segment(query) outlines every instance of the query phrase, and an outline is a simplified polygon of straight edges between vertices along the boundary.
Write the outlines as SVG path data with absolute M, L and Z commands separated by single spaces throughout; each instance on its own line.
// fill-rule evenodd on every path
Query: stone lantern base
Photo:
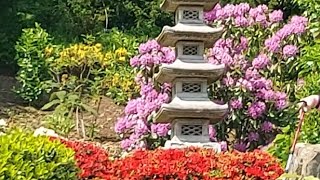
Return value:
M 219 143 L 211 142 L 209 136 L 209 125 L 210 121 L 205 119 L 201 120 L 202 119 L 177 119 L 172 122 L 173 125 L 171 131 L 171 140 L 167 141 L 165 144 L 165 148 L 183 148 L 192 146 L 196 147 L 209 148 L 215 149 L 217 152 L 221 152 L 221 147 Z
M 177 148 L 195 147 L 206 148 L 213 149 L 218 153 L 222 152 L 221 151 L 221 145 L 218 143 L 213 142 L 203 143 L 195 143 L 183 142 L 179 141 L 169 140 L 170 141 L 166 141 L 164 148 L 164 149 Z

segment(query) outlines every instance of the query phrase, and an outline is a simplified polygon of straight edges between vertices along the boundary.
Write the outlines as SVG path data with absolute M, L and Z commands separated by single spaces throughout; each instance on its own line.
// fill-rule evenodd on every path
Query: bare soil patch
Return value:
M 29 106 L 16 96 L 12 89 L 18 85 L 14 77 L 8 76 L 0 76 L 0 119 L 6 119 L 10 126 L 15 126 L 32 130 L 34 130 L 42 126 L 46 127 L 45 126 L 44 117 L 52 112 L 45 112 L 30 106 Z M 96 120 L 97 131 L 93 140 L 95 142 L 100 144 L 105 148 L 112 154 L 120 152 L 119 142 L 120 140 L 117 136 L 114 131 L 114 126 L 117 119 L 119 117 L 122 115 L 124 108 L 123 106 L 119 106 L 114 103 L 112 99 L 105 97 L 104 96 L 101 100 L 100 108 L 98 116 Z M 71 139 L 81 139 L 76 132 L 75 129 L 71 134 Z M 84 118 L 85 124 L 87 120 L 88 121 L 92 120 L 90 116 Z

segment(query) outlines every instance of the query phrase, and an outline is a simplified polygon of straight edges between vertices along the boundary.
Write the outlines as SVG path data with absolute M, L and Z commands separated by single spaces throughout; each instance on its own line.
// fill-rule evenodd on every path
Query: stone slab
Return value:
M 179 23 L 172 27 L 168 26 L 164 26 L 159 36 L 156 38 L 159 44 L 163 46 L 169 46 L 174 47 L 178 41 L 200 41 L 204 42 L 204 46 L 205 48 L 209 48 L 213 47 L 213 45 L 220 37 L 223 32 L 223 27 L 214 28 L 206 25 L 204 24 L 187 24 Z
M 169 140 L 167 141 L 166 142 L 164 147 L 165 149 L 176 148 L 182 148 L 193 147 L 197 147 L 204 148 L 213 149 L 218 153 L 222 152 L 221 151 L 221 145 L 218 143 L 213 142 L 201 143 L 196 143 L 182 142 Z
M 163 104 L 160 109 L 155 115 L 154 120 L 155 123 L 171 123 L 174 119 L 181 118 L 186 118 L 191 120 L 204 119 L 208 119 L 210 122 L 210 124 L 215 124 L 222 120 L 223 120 L 229 109 L 227 104 L 221 105 L 219 105 L 209 100 L 200 100 L 202 99 L 190 101 L 188 100 L 183 100 L 178 97 L 176 97 L 168 104 Z
M 198 63 L 184 62 L 178 59 L 173 63 L 171 64 L 164 64 L 160 66 L 159 71 L 155 76 L 156 81 L 161 83 L 166 82 L 171 82 L 175 80 L 173 79 L 180 78 L 203 78 L 208 79 L 208 83 L 211 83 L 219 79 L 223 74 L 225 70 L 225 65 L 221 64 L 222 65 L 216 65 L 209 63 L 204 62 L 202 63 Z
M 320 178 L 320 144 L 314 144 L 298 143 L 296 146 L 295 152 L 293 156 L 293 160 L 289 172 L 291 173 L 295 173 L 299 175 L 306 176 L 313 176 L 319 178 Z

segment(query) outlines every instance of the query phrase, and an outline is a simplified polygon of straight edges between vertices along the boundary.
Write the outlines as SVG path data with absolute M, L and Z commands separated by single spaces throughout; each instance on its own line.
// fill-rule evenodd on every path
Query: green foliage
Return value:
M 41 23 L 44 28 L 51 34 L 56 38 L 64 41 L 69 40 L 80 37 L 81 34 L 91 33 L 103 29 L 104 19 L 99 16 L 99 14 L 103 14 L 103 7 L 102 3 L 96 0 L 54 0 L 56 1 L 48 0 L 17 0 L 13 5 L 14 10 L 12 13 L 13 16 L 18 16 L 18 22 L 15 23 L 21 23 L 23 27 L 28 27 L 32 26 L 36 22 Z
M 320 132 L 319 128 L 320 124 L 320 114 L 318 110 L 314 109 L 306 113 L 304 123 L 302 127 L 302 131 L 300 136 L 300 140 L 307 143 L 315 144 L 319 144 L 320 142 L 320 138 L 319 136 Z M 304 78 L 304 84 L 301 88 L 297 93 L 297 98 L 301 99 L 310 95 L 316 94 L 320 94 L 320 85 L 319 87 L 320 79 L 320 73 L 318 72 L 312 72 Z
M 73 44 L 67 47 L 52 46 L 46 48 L 47 63 L 49 64 L 52 79 L 47 80 L 48 86 L 53 87 L 50 101 L 41 109 L 46 110 L 54 108 L 55 110 L 53 115 L 48 117 L 47 121 L 51 126 L 56 125 L 54 129 L 67 135 L 74 126 L 84 138 L 88 134 L 85 129 L 86 126 L 82 117 L 84 113 L 88 113 L 94 116 L 91 120 L 89 136 L 93 138 L 96 127 L 95 123 L 97 115 L 97 110 L 99 110 L 99 102 L 97 109 L 91 102 L 92 99 L 106 95 L 112 98 L 118 103 L 124 103 L 137 92 L 137 88 L 134 82 L 134 69 L 129 66 L 129 59 L 137 48 L 137 40 L 116 30 L 112 30 L 111 32 L 99 34 L 97 37 L 89 35 L 85 36 L 84 43 Z M 70 119 L 75 119 L 75 123 L 71 123 Z M 130 51 L 124 48 L 126 45 Z M 100 43 L 106 44 L 105 46 Z
M 100 32 L 95 35 L 95 40 L 97 43 L 101 43 L 103 46 L 104 51 L 115 51 L 120 48 L 124 48 L 128 51 L 128 55 L 131 56 L 135 55 L 137 53 L 137 49 L 140 43 L 141 43 L 148 39 L 144 38 L 138 39 L 136 36 L 125 33 L 120 31 L 116 28 L 112 28 L 107 32 Z
M 308 45 L 303 48 L 302 51 L 303 56 L 299 59 L 299 65 L 301 70 L 299 74 L 302 77 L 304 77 L 309 74 L 313 72 L 319 72 L 320 70 L 320 56 L 319 52 L 320 46 L 320 40 L 316 40 L 314 44 L 315 45 L 308 46 Z
M 280 159 L 284 165 L 288 157 L 290 148 L 292 144 L 291 144 L 294 137 L 294 133 L 296 130 L 297 118 L 293 117 L 291 123 L 286 127 L 282 129 L 282 133 L 277 135 L 273 143 L 273 145 L 269 150 L 270 153 Z M 319 128 L 320 122 L 320 114 L 318 110 L 312 110 L 307 112 L 305 116 L 304 123 L 301 130 L 299 137 L 299 142 L 309 143 L 314 144 L 320 144 L 320 138 L 319 136 L 320 132 Z M 299 99 L 306 97 L 313 94 L 318 94 L 320 91 L 320 85 L 319 87 L 320 79 L 320 72 L 313 72 L 304 78 L 304 82 L 303 86 L 298 89 L 295 96 Z
M 129 61 L 130 58 L 137 53 L 138 43 L 146 39 L 138 39 L 131 35 L 121 32 L 116 29 L 112 29 L 109 33 L 102 33 L 98 34 L 96 41 L 102 44 L 104 51 L 110 52 L 110 57 L 107 64 L 107 69 L 100 76 L 104 82 L 104 85 L 108 87 L 107 90 L 106 95 L 115 100 L 116 104 L 124 104 L 131 98 L 136 95 L 138 91 L 138 87 L 134 81 L 134 75 L 137 71 L 131 67 Z M 98 84 L 99 80 L 96 80 L 96 84 Z
M 0 65 L 5 65 L 13 70 L 17 69 L 14 59 L 15 53 L 14 48 L 14 44 L 21 35 L 21 29 L 29 28 L 33 27 L 34 23 L 39 22 L 42 26 L 45 29 L 59 41 L 65 43 L 72 41 L 79 38 L 81 34 L 96 32 L 103 29 L 104 20 L 98 15 L 103 13 L 103 7 L 101 2 L 96 0 L 54 0 L 56 1 L 48 0 L 18 0 L 14 1 L 8 0 L 0 1 L 0 21 L 3 25 L 0 29 L 0 53 Z
M 271 146 L 268 150 L 268 152 L 279 159 L 283 167 L 286 165 L 286 162 L 288 158 L 290 151 L 291 144 L 293 139 L 293 133 L 294 129 L 293 126 L 287 125 L 289 126 L 285 127 L 282 129 L 282 133 L 277 135 L 273 142 L 273 146 Z
M 18 62 L 18 65 L 20 68 L 17 74 L 17 79 L 21 85 L 16 89 L 16 93 L 23 99 L 26 101 L 31 102 L 39 99 L 39 97 L 44 94 L 45 88 L 46 90 L 44 81 L 49 77 L 48 68 L 44 52 L 45 47 L 49 44 L 51 40 L 48 33 L 43 29 L 36 23 L 34 28 L 24 29 L 21 37 L 17 43 L 15 49 L 16 47 L 17 54 L 16 58 Z
M 67 91 L 59 91 L 51 93 L 50 102 L 46 104 L 42 107 L 42 110 L 46 110 L 56 105 L 55 110 L 62 112 L 63 112 L 66 110 L 72 110 L 69 112 L 73 112 L 77 106 L 88 112 L 90 112 L 94 114 L 96 114 L 96 111 L 87 105 L 82 102 L 81 101 L 80 96 L 75 93 L 67 93 Z
M 56 112 L 52 114 L 47 116 L 45 119 L 46 125 L 49 129 L 54 129 L 56 132 L 64 137 L 68 138 L 69 135 L 72 130 L 74 129 L 75 125 L 74 120 L 66 115 L 67 114 L 62 114 L 65 112 Z
M 108 29 L 117 28 L 135 35 L 153 37 L 157 36 L 164 25 L 173 25 L 173 17 L 160 10 L 159 5 L 161 1 L 157 0 L 140 0 L 136 1 L 126 0 L 122 1 L 116 0 L 31 0 L 18 0 L 14 1 L 8 0 L 4 0 L 0 2 L 0 21 L 4 25 L 0 27 L 0 67 L 4 66 L 16 69 L 16 63 L 14 60 L 15 53 L 13 45 L 21 35 L 21 29 L 30 28 L 38 21 L 42 26 L 45 29 L 55 38 L 55 42 L 61 44 L 66 44 L 74 42 L 79 42 L 82 34 L 94 34 L 103 30 L 108 26 Z
M 319 22 L 320 14 L 320 1 L 316 0 L 294 0 L 299 6 L 299 7 L 305 11 L 304 14 L 304 15 L 308 17 L 310 22 L 310 31 L 312 34 L 314 38 L 319 38 L 320 32 L 320 26 Z
M 300 76 L 303 77 L 307 75 L 312 72 L 319 71 L 320 67 L 320 56 L 318 52 L 318 51 L 320 47 L 320 39 L 319 41 L 320 33 L 320 26 L 319 22 L 320 16 L 320 1 L 316 0 L 294 0 L 304 11 L 304 15 L 309 18 L 309 38 L 305 40 L 305 45 L 303 49 L 301 54 L 302 54 L 301 58 L 299 61 L 299 66 L 301 67 L 302 71 L 300 72 Z
M 68 92 L 63 90 L 61 91 L 53 92 L 50 97 L 50 101 L 42 107 L 42 110 L 46 110 L 54 107 L 55 109 L 53 114 L 46 119 L 48 124 L 52 126 L 54 125 L 53 129 L 54 129 L 68 137 L 68 135 L 75 126 L 77 129 L 80 133 L 79 126 L 81 121 L 82 136 L 86 138 L 85 126 L 83 120 L 79 118 L 79 114 L 83 112 L 87 112 L 96 115 L 97 113 L 95 109 L 90 106 L 86 104 L 87 100 L 85 96 L 81 96 L 81 92 Z M 70 120 L 77 119 L 75 123 Z
M 297 66 L 299 70 L 300 68 L 299 76 L 304 82 L 302 86 L 296 91 L 295 95 L 297 99 L 301 99 L 308 96 L 315 94 L 319 94 L 320 90 L 320 74 L 318 73 L 320 69 L 320 58 L 319 54 L 320 42 L 318 38 L 320 33 L 320 27 L 319 23 L 320 13 L 320 1 L 314 0 L 294 0 L 294 2 L 298 4 L 301 9 L 305 11 L 304 15 L 308 17 L 310 22 L 309 27 L 309 38 L 305 40 L 301 53 Z M 306 113 L 303 126 L 301 132 L 299 136 L 299 141 L 307 143 L 316 144 L 320 143 L 319 130 L 320 118 L 320 114 L 318 110 L 312 110 Z M 278 135 L 274 143 L 274 145 L 270 150 L 271 153 L 278 157 L 283 161 L 287 160 L 289 150 L 295 129 L 295 124 L 291 124 L 291 128 Z
M 82 133 L 85 138 L 84 123 L 82 117 L 83 113 L 88 113 L 97 116 L 96 110 L 90 105 L 90 101 L 94 98 L 107 95 L 115 100 L 119 104 L 124 104 L 139 91 L 134 81 L 135 69 L 131 68 L 129 61 L 130 57 L 136 53 L 139 40 L 133 36 L 127 35 L 114 29 L 107 33 L 99 33 L 95 36 L 91 35 L 84 36 L 83 43 L 77 43 L 66 46 L 52 44 L 48 35 L 37 23 L 35 28 L 27 29 L 17 45 L 17 49 L 20 53 L 18 59 L 20 67 L 17 77 L 21 85 L 17 90 L 18 95 L 30 102 L 37 102 L 36 100 L 42 100 L 46 103 L 41 110 L 48 110 L 55 109 L 53 116 L 47 118 L 48 125 L 58 127 L 54 129 L 66 135 L 75 127 L 82 126 Z M 41 96 L 46 95 L 50 96 L 49 102 Z M 76 118 L 76 125 L 72 124 L 70 120 Z M 91 127 L 96 126 L 92 124 Z
M 14 61 L 15 50 L 14 47 L 17 40 L 20 34 L 22 27 L 20 23 L 18 23 L 18 16 L 14 15 L 13 16 L 15 9 L 12 7 L 14 7 L 15 1 L 7 0 L 2 0 L 4 1 L 0 1 L 0 21 L 2 25 L 0 28 L 0 68 L 1 68 L 0 72 L 5 72 L 6 69 L 10 68 L 9 72 L 10 71 L 13 71 L 16 66 L 16 61 Z
M 69 180 L 76 179 L 78 171 L 74 158 L 74 152 L 58 142 L 52 142 L 46 137 L 36 137 L 29 133 L 25 133 L 20 130 L 13 130 L 0 137 L 0 180 L 29 180 L 33 179 L 42 180 Z
M 158 35 L 164 25 L 173 25 L 173 16 L 165 12 L 160 10 L 160 3 L 162 3 L 162 0 L 138 0 L 134 1 L 130 0 L 121 0 L 123 1 L 115 0 L 107 0 L 106 3 L 110 10 L 110 14 L 109 23 L 108 27 L 117 27 L 124 31 L 128 31 L 134 35 L 143 36 L 154 37 Z

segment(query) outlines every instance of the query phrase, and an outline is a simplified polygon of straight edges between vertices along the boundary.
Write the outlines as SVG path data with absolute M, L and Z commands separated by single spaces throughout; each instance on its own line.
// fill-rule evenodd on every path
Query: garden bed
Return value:
M 0 76 L 0 119 L 5 119 L 9 126 L 14 127 L 19 127 L 24 129 L 28 129 L 33 131 L 38 128 L 42 126 L 46 127 L 46 124 L 44 120 L 45 116 L 50 114 L 51 112 L 46 111 L 42 111 L 33 107 L 26 105 L 22 100 L 18 98 L 12 90 L 17 83 L 14 77 L 8 76 Z M 119 154 L 120 149 L 119 142 L 120 141 L 114 131 L 114 125 L 117 119 L 123 112 L 124 107 L 115 104 L 112 99 L 106 97 L 102 97 L 100 108 L 101 110 L 97 119 L 97 126 L 99 130 L 93 140 L 94 141 L 107 149 L 110 153 L 115 155 Z M 69 139 L 73 139 L 77 140 L 82 139 L 77 133 L 75 129 L 69 134 Z M 83 120 L 90 119 L 90 116 L 86 116 Z

